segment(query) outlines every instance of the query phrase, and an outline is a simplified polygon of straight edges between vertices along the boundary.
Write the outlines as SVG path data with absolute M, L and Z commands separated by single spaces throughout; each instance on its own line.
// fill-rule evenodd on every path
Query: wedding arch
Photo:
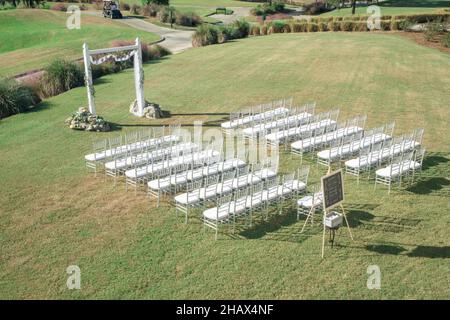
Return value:
M 144 75 L 142 65 L 142 58 L 141 43 L 139 38 L 136 38 L 134 45 L 92 50 L 89 49 L 87 43 L 83 43 L 83 53 L 85 72 L 85 79 L 87 90 L 89 111 L 93 114 L 96 114 L 94 95 L 94 89 L 93 85 L 91 64 L 97 65 L 112 59 L 117 62 L 120 61 L 125 61 L 129 59 L 133 56 L 134 58 L 134 72 L 136 96 L 136 105 L 132 112 L 137 116 L 144 116 L 144 111 L 145 103 L 143 86 L 144 84 Z M 92 56 L 103 55 L 96 60 Z M 126 53 L 125 55 L 119 55 L 120 51 Z

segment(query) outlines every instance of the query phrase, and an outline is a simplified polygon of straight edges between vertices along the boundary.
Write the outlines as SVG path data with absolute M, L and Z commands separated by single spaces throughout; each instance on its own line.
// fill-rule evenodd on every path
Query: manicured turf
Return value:
M 115 21 L 82 14 L 81 19 L 81 29 L 74 29 L 70 30 L 66 28 L 67 14 L 50 10 L 24 9 L 1 11 L 0 14 L 0 61 L 0 75 L 13 75 L 33 69 L 40 68 L 56 57 L 64 57 L 70 59 L 80 58 L 82 54 L 82 44 L 86 40 L 91 48 L 100 48 L 106 46 L 114 39 L 134 40 L 138 35 L 144 41 L 149 42 L 158 40 L 159 36 L 146 32 L 137 30 Z
M 159 103 L 174 116 L 163 121 L 136 119 L 127 112 L 134 95 L 133 72 L 129 71 L 104 77 L 95 85 L 98 113 L 121 126 L 122 130 L 107 134 L 75 132 L 64 127 L 63 121 L 72 111 L 86 104 L 86 88 L 78 88 L 44 102 L 35 111 L 10 117 L 0 122 L 0 298 L 332 298 L 437 298 L 448 299 L 450 200 L 450 112 L 447 105 L 450 100 L 450 56 L 393 35 L 362 33 L 279 34 L 242 40 L 225 44 L 194 49 L 145 66 L 145 93 L 148 100 Z M 352 243 L 342 229 L 339 239 L 340 246 L 320 259 L 321 228 L 318 222 L 303 235 L 298 234 L 303 221 L 297 222 L 293 211 L 286 210 L 282 216 L 272 215 L 269 222 L 256 221 L 254 228 L 240 227 L 234 238 L 222 233 L 216 243 L 212 232 L 202 233 L 201 222 L 193 216 L 189 225 L 185 225 L 165 203 L 159 210 L 150 205 L 144 194 L 125 193 L 122 182 L 114 189 L 111 181 L 85 173 L 83 155 L 90 151 L 91 140 L 162 123 L 180 122 L 189 126 L 195 120 L 203 120 L 206 126 L 215 127 L 229 111 L 293 95 L 297 104 L 316 100 L 319 112 L 339 105 L 342 111 L 341 118 L 364 113 L 368 114 L 368 128 L 396 119 L 398 135 L 420 126 L 425 128 L 424 144 L 428 151 L 422 178 L 416 184 L 388 195 L 385 188 L 373 189 L 373 181 L 363 180 L 358 188 L 354 179 L 346 177 L 346 208 L 355 239 Z M 367 290 L 368 265 L 379 265 L 382 275 L 381 290 Z M 66 268 L 75 264 L 81 268 L 81 290 L 68 290 Z M 281 172 L 298 168 L 299 162 L 283 154 Z M 312 165 L 311 184 L 317 183 L 326 170 Z
M 381 1 L 377 4 L 378 3 L 373 3 L 373 5 L 377 5 L 381 7 L 380 15 L 399 15 L 410 14 L 433 13 L 440 11 L 446 8 L 449 9 L 450 7 L 450 0 L 389 0 L 387 1 Z M 343 8 L 345 9 L 335 10 L 321 15 L 323 16 L 342 16 L 351 15 L 352 9 L 350 8 Z M 361 15 L 372 14 L 372 12 L 367 13 L 367 6 L 358 6 L 356 9 L 356 14 Z

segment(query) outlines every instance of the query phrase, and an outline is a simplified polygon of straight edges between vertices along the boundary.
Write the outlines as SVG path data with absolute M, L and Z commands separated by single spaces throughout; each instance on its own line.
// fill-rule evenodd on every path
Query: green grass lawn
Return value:
M 438 12 L 445 8 L 450 9 L 450 0 L 389 0 L 387 1 L 381 1 L 377 4 L 375 3 L 373 4 L 381 7 L 381 15 L 399 15 L 410 14 L 433 13 Z M 342 16 L 351 15 L 352 8 L 345 8 L 340 10 L 335 10 L 321 15 L 323 16 Z M 356 8 L 356 14 L 360 15 L 364 15 L 368 14 L 366 6 L 361 6 Z
M 136 119 L 127 112 L 134 95 L 132 70 L 100 78 L 95 87 L 97 112 L 123 129 L 109 134 L 77 132 L 64 128 L 64 119 L 80 106 L 86 105 L 86 88 L 77 88 L 41 103 L 34 111 L 0 120 L 0 298 L 281 298 L 382 299 L 415 298 L 448 299 L 450 200 L 450 91 L 450 56 L 394 35 L 362 33 L 319 33 L 315 34 L 283 34 L 239 40 L 224 44 L 194 49 L 145 65 L 145 93 L 148 100 L 159 103 L 173 114 L 171 119 L 157 120 Z M 287 208 L 282 216 L 272 215 L 269 222 L 257 221 L 253 228 L 240 227 L 234 238 L 223 233 L 216 242 L 212 232 L 202 233 L 201 221 L 193 216 L 187 226 L 166 203 L 159 210 L 149 203 L 144 193 L 125 192 L 122 182 L 114 189 L 112 184 L 85 172 L 83 155 L 90 151 L 92 140 L 163 123 L 179 122 L 190 126 L 194 120 L 203 120 L 207 127 L 216 127 L 229 111 L 293 95 L 298 105 L 315 99 L 319 111 L 341 107 L 341 119 L 358 114 L 368 114 L 368 128 L 396 119 L 396 134 L 406 133 L 417 127 L 425 127 L 424 144 L 428 151 L 422 178 L 414 185 L 388 194 L 385 188 L 373 189 L 373 181 L 362 180 L 358 188 L 354 179 L 346 177 L 346 208 L 355 239 L 352 243 L 343 229 L 339 238 L 340 246 L 332 251 L 328 249 L 324 260 L 320 260 L 321 228 L 317 223 L 303 235 L 299 233 L 303 220 L 297 223 L 294 211 Z M 376 264 L 382 269 L 382 290 L 367 290 L 367 266 Z M 68 290 L 66 268 L 74 263 L 81 268 L 81 290 Z M 286 172 L 298 167 L 300 162 L 283 153 L 281 171 Z M 311 184 L 317 183 L 326 170 L 311 163 Z
M 82 45 L 85 40 L 93 49 L 108 46 L 111 41 L 115 39 L 134 40 L 138 35 L 144 41 L 149 42 L 158 40 L 159 36 L 146 32 L 137 30 L 115 21 L 97 17 L 82 15 L 81 20 L 81 29 L 70 30 L 66 28 L 66 20 L 68 16 L 66 13 L 49 10 L 24 9 L 0 11 L 0 59 L 0 75 L 8 76 L 34 69 L 40 68 L 53 59 L 60 57 L 74 59 L 82 56 Z

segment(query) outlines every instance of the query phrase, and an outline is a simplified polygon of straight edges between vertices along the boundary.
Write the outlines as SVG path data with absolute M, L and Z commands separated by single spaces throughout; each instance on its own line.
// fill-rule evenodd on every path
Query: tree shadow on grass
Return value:
M 408 252 L 408 249 L 400 245 L 396 244 L 388 245 L 390 244 L 382 244 L 376 245 L 368 245 L 364 248 L 369 251 L 381 254 L 399 255 L 403 255 L 409 257 L 419 257 L 435 259 L 434 258 L 450 259 L 450 247 L 448 246 L 441 247 L 433 246 L 424 246 L 418 245 L 412 250 Z
M 431 246 L 420 246 L 420 245 L 407 254 L 407 256 L 412 257 L 438 258 L 449 259 L 450 259 L 450 246 L 439 247 Z
M 45 101 L 42 101 L 38 104 L 37 105 L 30 108 L 25 111 L 24 113 L 33 113 L 38 112 L 49 109 L 53 106 L 52 105 L 50 102 L 43 100 Z
M 450 180 L 446 178 L 440 177 L 434 177 L 426 180 L 422 180 L 418 182 L 414 185 L 410 187 L 409 186 L 406 190 L 415 194 L 423 194 L 421 195 L 433 193 L 442 189 L 448 186 L 450 186 Z
M 427 170 L 433 167 L 440 165 L 440 164 L 450 162 L 450 158 L 445 157 L 450 155 L 446 153 L 430 153 L 424 158 L 423 165 L 423 170 Z
M 286 241 L 298 243 L 307 239 L 310 235 L 304 233 L 300 233 L 301 227 L 294 227 L 293 225 L 297 223 L 296 214 L 293 210 L 284 210 L 282 214 L 272 213 L 269 217 L 267 221 L 263 219 L 255 220 L 254 219 L 252 227 L 248 227 L 245 229 L 239 231 L 238 235 L 245 239 L 258 239 L 282 241 Z

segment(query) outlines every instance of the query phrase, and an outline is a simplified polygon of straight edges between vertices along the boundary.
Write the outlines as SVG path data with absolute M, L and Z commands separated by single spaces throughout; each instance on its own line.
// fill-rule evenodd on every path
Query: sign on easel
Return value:
M 324 257 L 325 237 L 326 225 L 325 220 L 327 216 L 327 212 L 331 209 L 339 206 L 342 211 L 342 215 L 344 218 L 351 238 L 353 241 L 353 237 L 348 222 L 343 205 L 344 197 L 344 187 L 342 169 L 337 170 L 337 171 L 330 173 L 325 176 L 321 178 L 322 191 L 323 195 L 323 227 L 322 250 L 322 258 Z
M 323 206 L 325 211 L 329 210 L 341 204 L 344 200 L 344 194 L 343 179 L 342 170 L 340 169 L 325 176 L 321 178 L 322 189 L 323 195 Z

